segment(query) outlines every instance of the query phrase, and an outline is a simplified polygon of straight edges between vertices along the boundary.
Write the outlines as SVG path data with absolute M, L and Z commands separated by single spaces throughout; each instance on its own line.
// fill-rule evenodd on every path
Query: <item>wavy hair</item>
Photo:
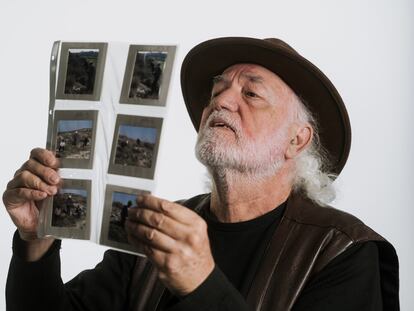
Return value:
M 333 182 L 336 177 L 336 175 L 329 173 L 330 167 L 330 161 L 327 153 L 321 144 L 318 132 L 318 125 L 316 119 L 311 112 L 306 106 L 303 100 L 296 96 L 295 95 L 298 106 L 297 117 L 299 122 L 308 123 L 313 127 L 313 135 L 311 144 L 301 153 L 295 158 L 295 174 L 293 182 L 293 191 L 298 192 L 302 194 L 309 199 L 322 206 L 326 206 L 336 198 L 336 193 Z

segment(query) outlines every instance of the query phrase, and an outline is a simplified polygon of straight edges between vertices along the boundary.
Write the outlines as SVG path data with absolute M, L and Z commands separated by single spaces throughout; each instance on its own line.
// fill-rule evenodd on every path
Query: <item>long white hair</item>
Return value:
M 321 206 L 325 206 L 334 200 L 336 196 L 336 192 L 333 183 L 336 175 L 329 173 L 330 163 L 326 152 L 320 142 L 318 131 L 317 121 L 301 99 L 296 96 L 295 95 L 298 106 L 298 121 L 309 123 L 313 129 L 313 138 L 311 144 L 300 154 L 295 158 L 296 166 L 295 176 L 293 182 L 293 191 L 302 193 L 303 195 Z

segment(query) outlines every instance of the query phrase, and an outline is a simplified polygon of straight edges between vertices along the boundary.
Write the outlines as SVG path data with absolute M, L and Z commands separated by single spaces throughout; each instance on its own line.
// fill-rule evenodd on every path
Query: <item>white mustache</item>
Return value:
M 218 110 L 214 110 L 208 117 L 204 126 L 204 130 L 208 129 L 211 125 L 212 123 L 217 122 L 223 123 L 234 131 L 237 137 L 240 137 L 241 133 L 241 130 L 240 123 L 230 116 L 228 112 L 222 110 L 216 111 Z

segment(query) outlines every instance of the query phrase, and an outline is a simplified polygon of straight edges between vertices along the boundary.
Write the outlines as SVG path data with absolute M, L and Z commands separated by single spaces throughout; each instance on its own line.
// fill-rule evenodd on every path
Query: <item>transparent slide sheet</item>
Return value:
M 58 41 L 53 44 L 50 66 L 50 97 L 47 142 L 47 148 L 55 153 L 61 163 L 59 173 L 63 181 L 62 186 L 56 195 L 45 200 L 41 211 L 38 234 L 41 237 L 50 235 L 59 238 L 85 239 L 123 251 L 141 255 L 140 251 L 128 243 L 124 227 L 128 208 L 134 208 L 138 195 L 152 192 L 156 185 L 157 161 L 161 154 L 163 124 L 167 114 L 167 99 L 176 46 L 145 45 L 109 42 L 62 42 Z

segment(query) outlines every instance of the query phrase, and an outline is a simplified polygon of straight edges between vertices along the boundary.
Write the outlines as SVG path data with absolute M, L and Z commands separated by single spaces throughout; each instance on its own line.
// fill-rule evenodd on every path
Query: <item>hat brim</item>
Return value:
M 229 66 L 240 63 L 250 63 L 262 66 L 275 73 L 301 98 L 317 120 L 321 144 L 328 153 L 331 164 L 329 171 L 334 174 L 339 174 L 344 166 L 348 157 L 351 143 L 351 129 L 348 115 L 344 104 L 339 94 L 334 86 L 330 81 L 317 67 L 290 48 L 259 39 L 239 37 L 228 37 L 206 41 L 193 48 L 184 59 L 181 70 L 181 86 L 184 100 L 190 117 L 196 130 L 198 131 L 203 110 L 210 100 L 212 83 L 212 78 L 221 73 Z

